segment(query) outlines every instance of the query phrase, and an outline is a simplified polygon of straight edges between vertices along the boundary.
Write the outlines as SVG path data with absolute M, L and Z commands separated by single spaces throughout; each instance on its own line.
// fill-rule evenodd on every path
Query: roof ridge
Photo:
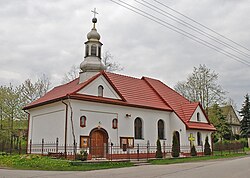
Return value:
M 125 98 L 117 88 L 110 78 L 109 77 L 107 73 L 108 72 L 103 71 L 102 74 L 113 88 L 116 92 L 121 98 L 124 102 L 125 101 L 127 100 Z M 108 73 L 112 75 L 116 73 Z
M 146 82 L 147 84 L 157 95 L 165 104 L 173 110 L 173 109 L 167 102 L 156 90 L 147 80 L 147 77 L 144 77 L 144 76 L 140 79 Z
M 128 75 L 121 74 L 110 72 L 104 71 L 104 73 L 109 74 L 113 75 L 111 74 L 115 75 L 129 78 L 133 79 L 142 80 L 140 78 L 128 76 Z
M 148 77 L 144 77 L 142 78 L 146 78 L 160 82 L 162 84 L 169 89 L 177 94 L 183 98 L 188 102 L 191 103 L 195 103 L 193 102 L 192 102 L 186 98 L 182 95 L 180 94 L 176 91 L 170 87 L 166 85 L 166 84 L 161 81 L 157 79 L 155 79 Z M 182 103 L 181 102 L 181 104 L 182 104 Z
M 57 88 L 61 88 L 60 87 L 69 85 L 79 79 L 79 77 L 76 78 L 64 84 L 59 85 L 52 88 L 50 91 Z M 48 92 L 47 91 L 47 93 L 48 93 Z

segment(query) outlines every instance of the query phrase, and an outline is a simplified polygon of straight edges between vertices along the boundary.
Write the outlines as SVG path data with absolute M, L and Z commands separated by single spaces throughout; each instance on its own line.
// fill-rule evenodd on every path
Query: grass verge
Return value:
M 161 164 L 170 164 L 183 163 L 199 161 L 211 160 L 227 158 L 232 158 L 241 156 L 245 156 L 247 154 L 243 153 L 233 153 L 235 154 L 219 155 L 209 156 L 193 157 L 180 158 L 176 158 L 162 159 L 150 160 L 149 163 L 154 164 L 160 165 Z
M 96 170 L 103 169 L 116 168 L 127 167 L 132 166 L 132 163 L 128 162 L 109 162 L 95 163 L 91 163 L 73 164 L 75 163 L 67 160 L 59 159 L 54 159 L 47 157 L 35 155 L 13 155 L 11 156 L 0 156 L 0 167 L 4 167 L 18 169 L 38 170 L 59 171 L 83 171 Z

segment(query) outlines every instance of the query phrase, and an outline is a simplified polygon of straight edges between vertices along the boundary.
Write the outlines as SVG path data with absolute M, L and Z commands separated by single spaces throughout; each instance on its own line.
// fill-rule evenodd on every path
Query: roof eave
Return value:
M 45 105 L 54 103 L 65 99 L 69 99 L 68 98 L 67 96 L 62 96 L 64 97 L 57 98 L 43 102 L 37 104 L 31 105 L 29 107 L 29 105 L 22 108 L 22 110 L 26 110 L 34 108 Z

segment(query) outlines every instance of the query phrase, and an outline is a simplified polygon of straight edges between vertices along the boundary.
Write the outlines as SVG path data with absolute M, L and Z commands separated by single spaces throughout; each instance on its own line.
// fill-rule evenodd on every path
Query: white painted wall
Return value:
M 197 131 L 193 130 L 187 130 L 185 125 L 174 112 L 163 111 L 115 105 L 75 100 L 66 100 L 65 102 L 69 105 L 68 112 L 68 122 L 67 143 L 73 145 L 73 134 L 72 130 L 74 130 L 76 141 L 79 148 L 80 136 L 89 136 L 92 129 L 93 129 L 99 126 L 108 131 L 109 141 L 116 145 L 120 145 L 120 137 L 134 137 L 134 120 L 139 116 L 143 122 L 143 139 L 134 139 L 134 147 L 138 144 L 146 144 L 148 140 L 151 145 L 156 145 L 158 134 L 157 123 L 161 118 L 164 122 L 165 126 L 165 139 L 160 142 L 164 141 L 166 145 L 172 145 L 172 140 L 173 132 L 177 130 L 180 134 L 181 145 L 189 145 L 188 137 L 192 132 L 194 136 L 197 136 Z M 59 138 L 59 144 L 64 144 L 65 112 L 66 114 L 65 106 L 61 101 L 47 106 L 38 107 L 30 110 L 29 137 L 33 143 L 41 143 L 41 139 L 44 138 L 46 142 L 54 142 L 57 137 Z M 87 123 L 85 128 L 80 127 L 80 118 L 82 115 L 86 116 Z M 211 142 L 211 133 L 206 131 L 201 131 L 203 142 L 204 144 L 206 135 L 210 135 L 209 139 Z M 114 118 L 118 118 L 118 129 L 112 129 L 112 121 Z M 126 113 L 132 116 L 130 117 L 126 117 Z M 73 114 L 71 119 L 71 108 Z
M 171 126 L 169 130 L 171 131 L 168 133 L 171 137 L 171 141 L 170 144 L 172 144 L 173 133 L 176 131 L 178 131 L 180 135 L 180 141 L 181 145 L 185 145 L 187 144 L 186 135 L 186 127 L 185 125 L 174 112 L 172 112 L 170 118 L 171 118 L 170 121 L 170 126 Z
M 55 141 L 57 137 L 59 138 L 59 142 L 63 142 L 64 138 L 65 108 L 61 103 L 53 103 L 55 104 L 51 104 L 47 105 L 47 107 L 43 106 L 35 109 L 30 110 L 29 134 L 28 138 L 30 139 L 28 140 L 32 139 L 32 143 L 41 143 L 42 138 L 43 139 L 47 142 L 55 142 Z
M 205 139 L 207 135 L 209 139 L 209 143 L 211 147 L 211 132 L 209 131 L 193 130 L 187 130 L 186 135 L 186 140 L 188 140 L 188 138 L 190 135 L 191 133 L 195 139 L 195 141 L 193 142 L 196 147 L 198 145 L 197 140 L 197 133 L 200 132 L 201 134 L 203 146 L 204 146 L 205 142 Z M 191 144 L 190 143 L 189 141 L 187 145 Z
M 200 115 L 200 121 L 199 122 L 207 123 L 208 123 L 208 122 L 200 107 L 198 106 L 192 116 L 190 120 L 190 121 L 197 122 L 198 122 L 197 120 L 197 114 L 199 111 Z
M 135 144 L 139 143 L 140 144 L 146 144 L 148 140 L 153 144 L 155 144 L 158 136 L 157 127 L 157 123 L 159 119 L 163 120 L 165 124 L 165 132 L 166 140 L 170 139 L 168 132 L 169 132 L 169 112 L 137 108 L 128 107 L 116 105 L 104 104 L 91 102 L 71 100 L 72 107 L 74 108 L 74 117 L 76 122 L 74 123 L 76 135 L 79 134 L 87 136 L 89 135 L 92 129 L 96 128 L 99 124 L 101 122 L 100 126 L 108 132 L 109 136 L 109 140 L 115 144 L 120 144 L 120 137 L 134 137 L 134 120 L 138 117 L 142 118 L 143 126 L 143 139 L 139 140 L 135 139 Z M 79 124 L 79 118 L 84 114 L 87 118 L 87 125 L 85 128 L 81 128 Z M 115 117 L 118 119 L 118 129 L 112 129 L 112 121 Z M 126 117 L 126 114 L 130 114 L 132 117 Z

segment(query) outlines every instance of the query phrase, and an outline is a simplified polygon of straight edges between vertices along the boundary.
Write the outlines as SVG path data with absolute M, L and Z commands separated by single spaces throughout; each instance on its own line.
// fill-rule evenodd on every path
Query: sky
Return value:
M 135 13 L 108 0 L 10 0 L 0 0 L 0 85 L 7 85 L 11 83 L 17 86 L 29 78 L 34 81 L 43 74 L 47 75 L 54 86 L 60 85 L 64 76 L 70 69 L 72 65 L 79 66 L 83 60 L 84 48 L 84 43 L 87 39 L 86 35 L 91 30 L 93 14 L 91 11 L 96 7 L 98 21 L 96 27 L 101 36 L 100 40 L 103 44 L 103 51 L 108 51 L 113 55 L 113 60 L 125 68 L 117 73 L 140 78 L 144 76 L 159 79 L 172 88 L 177 82 L 186 80 L 187 76 L 192 73 L 194 67 L 205 64 L 210 69 L 219 75 L 218 83 L 227 91 L 226 97 L 233 99 L 239 109 L 241 108 L 245 95 L 250 92 L 250 66 L 237 61 L 190 39 L 159 24 Z M 212 43 L 250 63 L 250 51 L 244 48 L 250 49 L 250 0 L 244 0 L 158 0 L 168 6 L 180 12 L 245 47 L 243 48 L 223 39 L 228 44 L 243 52 L 243 55 L 224 47 L 217 43 L 194 32 L 164 16 L 144 7 L 134 0 L 124 1 L 155 16 L 160 19 L 196 36 L 204 38 L 207 42 Z M 151 0 L 146 0 L 163 10 L 181 18 L 181 16 Z M 222 40 L 221 36 L 212 34 Z M 184 19 L 188 23 L 193 23 Z

